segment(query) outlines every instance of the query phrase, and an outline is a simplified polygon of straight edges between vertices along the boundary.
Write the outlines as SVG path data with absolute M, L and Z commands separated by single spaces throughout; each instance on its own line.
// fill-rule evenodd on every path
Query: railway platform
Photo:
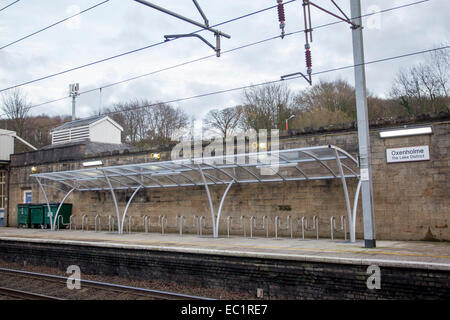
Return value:
M 400 241 L 377 241 L 377 247 L 373 249 L 366 249 L 362 240 L 352 243 L 343 240 L 317 239 L 266 238 L 262 237 L 247 238 L 236 236 L 213 238 L 207 235 L 202 236 L 186 234 L 182 236 L 172 233 L 165 234 L 151 233 L 129 233 L 120 234 L 102 231 L 103 232 L 71 230 L 53 231 L 46 229 L 2 228 L 0 230 L 0 240 L 12 240 L 38 243 L 78 245 L 122 249 L 132 249 L 229 256 L 270 259 L 365 265 L 373 265 L 399 267 L 413 267 L 442 270 L 450 270 L 450 242 Z
M 210 236 L 146 233 L 123 233 L 67 230 L 0 228 L 0 260 L 52 267 L 66 270 L 68 266 L 78 265 L 85 274 L 115 275 L 131 279 L 158 279 L 162 281 L 178 283 L 193 287 L 221 288 L 252 296 L 275 299 L 450 299 L 450 242 L 394 241 L 377 241 L 377 248 L 366 249 L 363 241 L 350 242 L 336 239 L 326 239 L 270 238 L 258 237 L 252 238 L 235 236 L 214 238 Z

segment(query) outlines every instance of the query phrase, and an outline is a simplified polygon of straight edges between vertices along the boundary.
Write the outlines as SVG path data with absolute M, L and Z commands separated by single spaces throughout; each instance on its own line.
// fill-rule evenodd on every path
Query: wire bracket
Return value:
M 182 20 L 200 27 L 206 30 L 213 32 L 216 38 L 216 46 L 213 45 L 201 36 L 194 33 L 187 34 L 165 35 L 165 41 L 169 41 L 173 39 L 184 37 L 196 37 L 201 40 L 215 51 L 217 57 L 220 57 L 220 37 L 224 37 L 230 40 L 231 36 L 218 30 L 214 29 L 209 26 L 209 22 L 206 16 L 200 6 L 197 0 L 193 0 L 194 4 L 202 17 L 204 21 L 204 24 L 178 14 L 149 2 L 144 0 L 135 0 L 135 1 L 167 14 Z
M 284 79 L 300 75 L 301 76 L 310 84 L 308 85 L 312 85 L 311 76 L 311 75 L 306 76 L 306 75 L 301 72 L 298 72 L 290 74 L 281 76 L 281 80 L 286 80 Z

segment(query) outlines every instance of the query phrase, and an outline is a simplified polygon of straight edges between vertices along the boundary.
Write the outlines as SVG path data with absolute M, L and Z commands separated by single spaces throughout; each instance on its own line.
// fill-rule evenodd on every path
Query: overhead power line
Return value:
M 183 66 L 210 58 L 215 57 L 213 53 L 212 55 L 205 56 L 171 66 L 150 72 L 115 82 L 103 85 L 103 86 L 91 89 L 86 90 L 79 93 L 81 95 L 93 92 L 102 89 L 107 88 L 152 75 Z M 222 54 L 231 52 L 235 51 L 256 45 L 270 41 L 275 40 L 282 36 L 277 35 L 264 39 L 254 42 L 246 44 L 227 50 L 223 51 Z M 381 10 L 378 12 L 371 13 L 360 16 L 362 17 L 366 17 L 378 14 L 400 9 L 414 5 L 430 1 L 431 0 L 422 0 L 411 3 L 406 4 Z M 44 102 L 36 105 L 30 106 L 30 109 L 44 105 L 56 102 L 69 98 L 69 95 L 53 100 Z M 342 21 L 336 21 L 334 22 L 328 23 L 314 27 L 314 29 L 318 29 L 323 28 L 344 22 Z M 304 32 L 306 30 L 302 29 L 284 34 L 285 36 L 289 36 Z M 232 20 L 228 20 L 228 22 Z
M 1 89 L 0 92 L 2 92 L 20 87 L 26 85 L 44 80 L 70 72 L 85 68 L 91 66 L 111 60 L 141 51 L 161 45 L 179 39 L 177 38 L 174 39 L 166 40 L 143 47 L 112 56 L 95 61 L 82 65 L 68 69 L 55 73 L 45 76 L 28 81 L 5 88 Z M 260 10 L 249 13 L 217 24 L 209 27 L 212 28 L 239 20 L 274 8 L 277 8 L 277 5 L 269 7 Z M 205 30 L 201 29 L 190 33 L 195 34 Z M 291 0 L 285 3 L 288 4 L 297 0 Z
M 106 0 L 104 1 L 99 3 L 84 10 L 80 11 L 80 12 L 68 17 L 58 21 L 48 26 L 38 30 L 30 34 L 16 40 L 0 47 L 0 51 L 1 50 L 19 42 L 24 40 L 44 31 L 64 22 L 75 17 L 80 15 L 93 9 L 110 1 L 111 0 Z
M 127 111 L 136 110 L 153 106 L 161 103 L 166 104 L 185 101 L 193 99 L 237 91 L 243 90 L 255 87 L 287 81 L 302 78 L 302 76 L 297 76 L 287 79 L 282 79 L 264 82 L 261 83 L 243 86 L 227 89 L 196 95 L 188 97 L 174 99 L 166 101 L 138 107 L 126 110 Z M 445 46 L 437 48 L 418 51 L 400 55 L 384 58 L 379 59 L 366 62 L 364 64 L 352 65 L 320 71 L 312 73 L 312 75 L 317 75 L 348 69 L 354 68 L 358 66 L 365 65 L 369 65 L 398 59 L 421 54 L 437 51 L 441 50 L 450 49 L 450 46 Z M 118 113 L 125 112 L 126 111 L 118 111 L 114 112 L 105 113 L 105 115 L 110 115 Z
M 20 1 L 21 0 L 17 0 L 0 9 L 0 12 L 11 6 Z
M 177 98 L 160 102 L 158 102 L 121 111 L 116 111 L 103 113 L 102 115 L 110 115 L 117 114 L 125 112 L 147 108 L 161 104 L 167 104 L 181 102 L 199 98 L 227 93 L 237 91 L 243 90 L 266 85 L 278 83 L 286 81 L 290 81 L 302 78 L 302 76 L 300 75 L 285 79 L 280 79 L 258 83 L 259 84 L 254 84 L 237 87 L 199 94 L 187 97 Z M 336 68 L 328 69 L 312 73 L 312 75 L 317 75 L 334 72 L 347 69 L 351 69 L 363 65 L 368 65 L 385 62 L 407 57 L 428 53 L 443 50 L 450 49 L 450 45 L 436 48 L 417 51 L 394 56 L 368 61 L 363 64 L 355 65 L 350 65 Z M 55 100 L 56 101 L 62 100 L 66 98 Z M 29 109 L 36 106 L 32 106 L 27 109 Z M 3 116 L 7 114 L 0 115 Z

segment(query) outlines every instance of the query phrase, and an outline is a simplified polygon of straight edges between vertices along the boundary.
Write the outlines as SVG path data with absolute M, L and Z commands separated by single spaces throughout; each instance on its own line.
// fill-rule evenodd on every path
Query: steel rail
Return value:
M 3 287 L 0 287 L 0 295 L 7 295 L 5 296 L 11 297 L 28 300 L 67 300 L 65 299 L 51 296 L 34 293 L 20 290 Z
M 138 295 L 168 300 L 180 299 L 195 300 L 216 300 L 212 298 L 191 295 L 171 292 L 158 290 L 135 287 L 89 280 L 80 279 L 81 286 L 106 290 L 111 290 L 132 293 Z M 11 269 L 4 268 L 0 268 L 0 273 L 13 274 L 37 279 L 57 281 L 66 283 L 68 277 L 54 275 L 37 273 L 28 271 Z

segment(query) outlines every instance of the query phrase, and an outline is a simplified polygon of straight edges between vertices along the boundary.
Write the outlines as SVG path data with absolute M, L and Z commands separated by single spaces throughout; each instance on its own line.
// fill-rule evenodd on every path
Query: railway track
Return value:
M 71 290 L 67 288 L 67 277 L 37 273 L 19 270 L 0 268 L 0 299 L 50 300 L 215 300 L 210 298 L 150 289 L 149 289 L 81 279 L 80 282 L 81 288 Z

